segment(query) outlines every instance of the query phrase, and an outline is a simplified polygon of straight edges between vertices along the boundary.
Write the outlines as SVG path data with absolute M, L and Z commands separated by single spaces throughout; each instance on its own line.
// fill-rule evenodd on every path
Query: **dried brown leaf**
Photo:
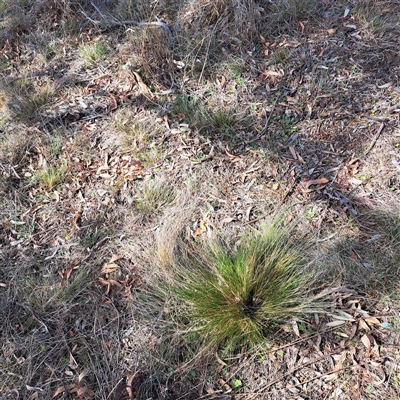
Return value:
M 304 183 L 305 187 L 308 189 L 310 186 L 315 185 L 324 185 L 328 183 L 330 181 L 327 178 L 323 177 L 315 180 L 310 180 Z
M 78 383 L 79 382 L 83 381 L 81 380 L 91 371 L 87 368 L 85 368 L 79 375 L 77 379 Z
M 370 334 L 365 334 L 361 339 L 362 342 L 366 348 L 368 352 L 368 356 L 372 351 L 375 355 L 379 355 L 379 347 L 376 342 L 375 338 Z
M 370 325 L 377 325 L 379 326 L 381 324 L 379 320 L 377 318 L 373 317 L 368 317 L 364 319 L 366 323 L 367 322 Z
M 263 75 L 267 77 L 280 77 L 281 75 L 280 73 L 272 70 L 267 70 L 263 72 Z
M 367 330 L 365 331 L 370 331 L 370 329 L 367 323 L 362 319 L 360 319 L 359 322 L 359 327 L 362 329 Z
M 75 385 L 73 384 L 69 384 L 71 385 L 62 386 L 58 387 L 52 397 L 53 398 L 54 398 L 61 394 L 65 392 L 68 392 L 73 389 Z
M 343 325 L 347 322 L 344 320 L 336 320 L 331 322 L 330 322 L 325 325 L 329 327 L 334 327 Z
M 103 274 L 107 274 L 115 272 L 116 270 L 120 268 L 117 264 L 113 263 L 107 263 L 103 265 L 101 272 Z
M 293 158 L 296 160 L 297 160 L 298 156 L 297 158 L 297 154 L 293 146 L 289 146 L 289 149 Z
M 197 227 L 193 234 L 195 237 L 198 236 L 199 236 L 207 231 L 206 221 L 202 220 L 200 220 L 199 223 L 199 227 Z

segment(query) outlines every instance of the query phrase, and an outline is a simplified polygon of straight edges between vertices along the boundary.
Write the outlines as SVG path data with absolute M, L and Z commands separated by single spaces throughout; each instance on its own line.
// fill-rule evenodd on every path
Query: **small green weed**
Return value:
M 318 210 L 313 210 L 309 209 L 306 214 L 306 217 L 310 219 L 311 219 L 318 215 Z
M 85 60 L 87 64 L 91 64 L 98 61 L 106 55 L 107 51 L 107 47 L 101 42 L 97 41 L 98 42 L 94 42 L 86 44 L 82 46 L 81 47 L 79 53 L 81 57 Z
M 24 107 L 29 116 L 31 116 L 42 107 L 47 104 L 48 104 L 54 94 L 54 92 L 49 85 L 46 85 L 46 86 L 33 96 L 32 97 L 27 99 L 26 102 L 25 107 Z
M 173 114 L 177 116 L 181 119 L 186 121 L 192 123 L 198 113 L 198 109 L 199 105 L 197 99 L 193 99 L 186 95 L 179 95 L 175 97 L 175 102 L 172 111 Z
M 374 392 L 374 388 L 371 386 L 367 386 L 366 388 L 366 392 L 370 394 L 372 394 Z
M 235 63 L 230 65 L 230 68 L 235 77 L 240 78 L 242 78 L 243 75 L 245 70 L 243 65 Z
M 51 190 L 56 186 L 65 180 L 65 173 L 64 168 L 63 168 L 50 167 L 40 171 L 36 174 L 36 177 L 39 181 L 41 183 L 47 188 Z
M 33 224 L 18 222 L 20 221 L 14 221 L 14 229 L 16 230 L 17 234 L 17 239 L 19 240 L 31 237 L 34 231 L 34 226 Z
M 291 117 L 283 116 L 280 120 L 280 125 L 281 125 L 285 135 L 290 135 L 295 132 L 296 132 L 297 128 L 295 119 Z
M 146 184 L 144 190 L 143 197 L 135 202 L 136 208 L 143 213 L 150 213 L 158 211 L 162 207 L 173 202 L 176 196 L 175 190 L 172 186 L 161 180 L 161 181 L 152 180 Z
M 151 166 L 158 161 L 159 161 L 162 156 L 162 152 L 160 150 L 160 146 L 154 143 L 147 148 L 143 149 L 143 151 L 139 151 L 136 155 L 139 160 L 140 161 L 148 166 Z
M 298 327 L 298 330 L 301 332 L 306 332 L 310 333 L 314 331 L 313 330 L 311 326 L 309 327 L 307 327 L 306 323 L 303 321 L 297 323 Z
M 188 373 L 189 377 L 193 379 L 196 378 L 197 374 L 195 370 L 191 369 Z
M 235 379 L 234 377 L 233 382 L 233 387 L 236 389 L 238 389 L 242 387 L 243 386 L 243 382 L 239 379 Z
M 280 64 L 288 60 L 289 56 L 289 52 L 287 48 L 283 47 L 280 47 L 273 53 L 272 60 L 271 60 L 273 64 Z
M 231 128 L 234 125 L 235 121 L 234 113 L 230 110 L 225 110 L 221 109 L 211 113 L 210 116 L 210 121 L 211 123 L 214 127 L 222 130 Z
M 154 123 L 144 122 L 134 122 L 131 118 L 127 118 L 124 122 L 117 122 L 116 127 L 121 131 L 125 133 L 124 144 L 131 149 L 138 150 L 145 146 L 148 142 L 150 138 L 159 134 L 162 128 L 158 125 Z
M 86 249 L 90 249 L 96 244 L 99 239 L 100 235 L 100 233 L 97 226 L 90 226 L 86 228 L 85 228 L 81 241 L 81 245 Z

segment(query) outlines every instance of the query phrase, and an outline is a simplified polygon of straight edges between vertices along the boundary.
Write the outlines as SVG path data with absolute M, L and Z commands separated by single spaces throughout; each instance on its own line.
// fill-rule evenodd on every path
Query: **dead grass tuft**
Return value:
M 383 292 L 390 292 L 399 285 L 400 245 L 400 219 L 397 212 L 364 209 L 351 223 L 355 235 L 347 235 L 339 237 L 327 246 L 325 255 L 322 264 L 326 265 L 333 275 L 337 274 L 343 283 L 354 286 L 370 293 Z
M 316 11 L 317 6 L 317 2 L 310 0 L 280 0 L 273 2 L 274 12 L 279 13 L 281 18 L 286 21 L 297 20 L 309 16 L 312 12 Z
M 361 0 L 356 6 L 352 13 L 358 21 L 362 23 L 364 29 L 368 30 L 372 36 L 376 36 L 380 37 L 384 35 L 390 31 L 393 27 L 389 20 L 385 15 L 380 12 L 380 5 L 378 1 L 374 0 Z
M 25 79 L 19 79 L 8 83 L 4 82 L 0 89 L 6 98 L 6 100 L 8 107 L 19 120 L 24 122 L 28 122 L 34 119 L 40 119 L 40 110 L 45 106 L 50 104 L 55 94 L 55 90 L 52 84 L 48 83 L 43 86 L 37 86 Z

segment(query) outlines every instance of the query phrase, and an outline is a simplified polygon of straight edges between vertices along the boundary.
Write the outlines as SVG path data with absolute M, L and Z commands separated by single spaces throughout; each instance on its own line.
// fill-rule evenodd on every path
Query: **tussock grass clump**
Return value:
M 314 0 L 280 0 L 273 2 L 272 8 L 275 13 L 279 15 L 281 21 L 289 21 L 296 20 L 307 17 L 317 10 L 319 4 Z
M 227 350 L 233 350 L 239 346 L 251 346 L 263 341 L 273 327 L 290 317 L 317 311 L 319 304 L 317 297 L 312 295 L 310 291 L 314 276 L 303 251 L 289 239 L 290 229 L 283 227 L 274 221 L 266 230 L 259 234 L 250 234 L 243 237 L 237 246 L 232 246 L 220 241 L 197 248 L 181 248 L 172 266 L 173 278 L 169 277 L 172 287 L 172 297 L 177 301 L 179 312 L 190 326 L 189 331 L 201 334 L 209 347 L 221 346 Z
M 55 92 L 52 84 L 48 83 L 42 87 L 35 87 L 25 79 L 20 79 L 9 83 L 5 82 L 1 85 L 1 90 L 6 100 L 8 107 L 18 119 L 26 122 L 31 120 L 38 116 L 39 111 L 45 106 L 52 102 Z
M 107 49 L 105 45 L 101 42 L 96 41 L 98 42 L 94 42 L 83 45 L 80 49 L 80 56 L 84 59 L 87 64 L 91 64 L 98 61 L 106 55 L 107 51 Z
M 137 200 L 135 204 L 139 211 L 145 214 L 155 212 L 164 206 L 173 202 L 176 195 L 172 185 L 165 181 L 161 180 L 151 180 L 145 184 L 142 198 Z
M 367 26 L 367 28 L 372 34 L 377 36 L 381 36 L 387 33 L 391 29 L 391 25 L 387 19 L 383 16 L 381 14 L 379 10 L 379 5 L 376 1 L 372 0 L 364 0 L 358 3 L 353 12 L 354 17 L 362 23 Z
M 51 167 L 40 171 L 37 174 L 37 179 L 46 187 L 51 190 L 52 189 L 63 181 L 65 177 L 65 173 L 64 168 L 61 168 Z

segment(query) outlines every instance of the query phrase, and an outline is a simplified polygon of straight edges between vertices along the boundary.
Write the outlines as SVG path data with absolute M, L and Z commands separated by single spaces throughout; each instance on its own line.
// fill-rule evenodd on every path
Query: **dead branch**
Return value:
M 170 39 L 175 39 L 170 28 L 166 23 L 158 20 L 151 22 L 141 22 L 133 20 L 126 20 L 120 21 L 115 18 L 110 18 L 106 17 L 96 5 L 92 1 L 91 4 L 100 16 L 102 20 L 95 20 L 90 17 L 83 11 L 81 11 L 82 13 L 88 20 L 97 25 L 104 25 L 106 29 L 124 25 L 132 25 L 141 27 L 144 26 L 157 26 L 162 28 L 166 31 L 167 35 Z
M 370 145 L 366 151 L 365 150 L 364 156 L 368 155 L 369 153 L 372 149 L 376 143 L 381 133 L 385 126 L 385 125 L 386 124 L 382 123 L 379 128 Z

